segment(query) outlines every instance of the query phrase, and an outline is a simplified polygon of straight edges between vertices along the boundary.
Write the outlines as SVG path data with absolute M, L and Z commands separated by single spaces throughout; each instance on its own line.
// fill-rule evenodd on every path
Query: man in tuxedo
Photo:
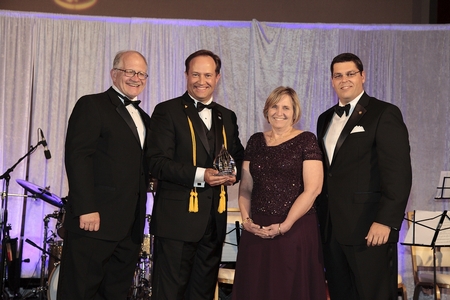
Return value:
M 147 76 L 147 60 L 137 51 L 122 51 L 116 55 L 110 72 L 113 86 L 103 93 L 84 96 L 77 101 L 69 120 L 65 148 L 65 162 L 69 185 L 69 195 L 64 224 L 66 230 L 63 248 L 58 290 L 58 299 L 64 300 L 97 299 L 126 299 L 138 259 L 145 221 L 148 174 L 148 165 L 144 154 L 148 144 L 146 137 L 151 118 L 138 106 L 140 101 L 135 99 L 145 88 Z
M 221 59 L 209 50 L 199 50 L 188 57 L 185 62 L 185 75 L 187 83 L 187 92 L 181 96 L 161 103 L 156 106 L 151 118 L 150 137 L 152 144 L 149 148 L 150 158 L 150 172 L 159 180 L 153 207 L 150 229 L 155 238 L 154 270 L 152 289 L 152 299 L 157 300 L 171 299 L 209 300 L 213 297 L 226 229 L 226 186 L 236 183 L 239 179 L 244 150 L 238 136 L 237 119 L 235 113 L 213 101 L 213 92 L 220 78 Z M 213 168 L 213 161 L 220 151 L 223 145 L 235 160 L 237 167 L 234 174 L 218 176 L 218 171 Z
M 408 132 L 399 109 L 393 105 L 379 100 L 366 94 L 363 87 L 366 77 L 361 60 L 355 54 L 343 53 L 334 58 L 331 64 L 331 77 L 332 85 L 340 102 L 320 115 L 317 126 L 318 139 L 325 154 L 323 190 L 317 201 L 324 248 L 326 274 L 331 300 L 363 300 L 397 299 L 397 244 L 401 225 L 410 191 L 412 178 Z

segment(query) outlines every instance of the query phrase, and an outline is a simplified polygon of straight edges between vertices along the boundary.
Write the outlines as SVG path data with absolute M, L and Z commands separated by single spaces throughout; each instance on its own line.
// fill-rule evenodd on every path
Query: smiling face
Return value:
M 136 97 L 142 92 L 145 87 L 147 79 L 139 79 L 137 74 L 131 77 L 126 77 L 125 72 L 116 69 L 119 69 L 125 70 L 130 69 L 138 72 L 147 73 L 147 65 L 145 61 L 142 56 L 135 52 L 125 52 L 122 56 L 117 66 L 113 66 L 116 68 L 111 70 L 111 77 L 114 84 L 122 93 L 130 99 L 134 99 Z
M 197 100 L 204 103 L 210 100 L 217 84 L 220 78 L 220 74 L 216 74 L 216 66 L 215 62 L 212 57 L 208 56 L 197 56 L 192 59 L 189 64 L 189 70 L 185 73 L 187 84 L 187 90 L 190 95 Z
M 278 129 L 287 128 L 293 125 L 294 121 L 294 112 L 293 101 L 290 96 L 285 94 L 280 99 L 280 100 L 269 107 L 267 112 L 268 120 L 272 127 Z
M 365 71 L 360 72 L 354 62 L 350 61 L 348 62 L 342 62 L 333 64 L 332 81 L 332 85 L 340 101 L 344 104 L 346 104 L 355 99 L 358 95 L 362 93 L 364 89 L 363 85 L 365 81 Z

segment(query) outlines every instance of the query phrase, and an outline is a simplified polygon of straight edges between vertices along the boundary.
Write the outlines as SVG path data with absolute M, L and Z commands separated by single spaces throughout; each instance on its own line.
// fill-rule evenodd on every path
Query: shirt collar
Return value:
M 197 103 L 201 101 L 196 100 L 193 96 L 191 96 L 188 92 L 189 97 L 194 101 L 195 106 L 197 106 Z M 207 105 L 213 102 L 213 97 L 212 97 L 205 103 L 201 102 L 206 105 Z
M 357 97 L 348 103 L 349 105 L 350 103 L 350 108 L 348 116 L 352 116 L 351 115 L 356 105 L 357 104 L 364 93 L 364 89 Z M 344 106 L 344 105 L 339 99 L 339 106 Z
M 125 98 L 129 98 L 123 94 L 115 85 L 112 85 L 112 88 L 120 95 Z M 129 99 L 132 101 L 138 100 L 137 99 L 137 97 L 132 98 L 134 99 Z M 119 98 L 123 103 L 124 101 L 124 99 L 120 97 Z

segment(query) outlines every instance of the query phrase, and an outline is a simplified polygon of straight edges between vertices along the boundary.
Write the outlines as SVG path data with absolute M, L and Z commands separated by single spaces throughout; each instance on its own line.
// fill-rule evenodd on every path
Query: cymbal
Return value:
M 63 208 L 63 203 L 61 199 L 57 196 L 51 193 L 47 190 L 30 182 L 24 180 L 18 179 L 16 179 L 16 182 L 20 185 L 26 190 L 31 193 L 36 197 L 41 199 L 50 204 L 55 206 L 59 208 Z

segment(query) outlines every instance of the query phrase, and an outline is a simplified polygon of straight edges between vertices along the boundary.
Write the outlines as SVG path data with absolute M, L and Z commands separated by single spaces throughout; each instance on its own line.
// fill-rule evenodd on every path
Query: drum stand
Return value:
M 152 295 L 152 289 L 151 284 L 153 261 L 153 236 L 148 235 L 149 239 L 149 254 L 144 250 L 141 252 L 133 280 L 133 285 L 131 286 L 127 300 L 150 300 Z M 146 218 L 150 225 L 151 215 L 147 215 Z M 146 275 L 148 274 L 148 280 Z
M 32 290 L 33 295 L 39 294 L 39 300 L 43 300 L 43 297 L 47 290 L 47 286 L 45 283 L 45 272 L 46 266 L 47 254 L 52 257 L 57 261 L 61 260 L 47 251 L 46 243 L 48 243 L 47 238 L 48 240 L 48 226 L 50 218 L 58 218 L 59 214 L 57 210 L 54 213 L 46 215 L 44 219 L 44 235 L 42 248 L 33 242 L 28 239 L 24 240 L 28 243 L 42 251 L 41 259 L 40 282 L 40 286 Z
M 133 285 L 132 285 L 129 293 L 128 300 L 147 300 L 151 299 L 152 292 L 151 289 L 151 280 L 146 278 L 147 270 L 151 270 L 151 259 L 142 254 L 139 259 L 138 265 L 136 269 L 135 274 L 133 281 Z

